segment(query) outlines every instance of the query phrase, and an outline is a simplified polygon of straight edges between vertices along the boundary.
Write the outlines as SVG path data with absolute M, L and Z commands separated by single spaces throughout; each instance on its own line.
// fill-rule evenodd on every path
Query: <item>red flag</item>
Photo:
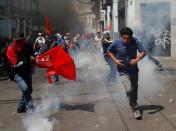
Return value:
M 47 72 L 48 76 L 48 81 L 51 82 L 50 75 L 61 75 L 66 78 L 70 80 L 76 80 L 76 68 L 73 60 L 61 47 L 57 46 L 57 47 L 51 49 L 38 57 L 36 61 L 37 61 L 37 66 L 41 68 L 48 68 Z
M 49 17 L 47 15 L 45 18 L 45 32 L 50 36 L 52 33 L 51 25 L 49 19 Z

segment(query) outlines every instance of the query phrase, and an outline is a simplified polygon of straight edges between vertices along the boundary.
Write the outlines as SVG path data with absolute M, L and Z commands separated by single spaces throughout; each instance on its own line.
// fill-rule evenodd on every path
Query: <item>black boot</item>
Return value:
M 27 108 L 25 107 L 18 107 L 17 109 L 17 113 L 25 113 L 27 110 Z

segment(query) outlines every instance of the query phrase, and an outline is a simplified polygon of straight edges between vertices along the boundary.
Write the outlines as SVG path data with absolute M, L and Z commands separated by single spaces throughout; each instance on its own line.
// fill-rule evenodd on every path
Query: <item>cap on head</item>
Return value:
M 43 34 L 40 32 L 39 31 L 38 36 L 41 36 Z

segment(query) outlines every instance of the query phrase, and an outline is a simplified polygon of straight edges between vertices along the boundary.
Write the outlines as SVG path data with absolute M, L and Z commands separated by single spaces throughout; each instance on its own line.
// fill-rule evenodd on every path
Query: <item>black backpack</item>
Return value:
M 2 67 L 4 71 L 5 71 L 11 81 L 12 80 L 14 79 L 14 76 L 11 64 L 8 59 L 6 55 L 7 50 L 8 46 L 7 46 L 3 52 L 2 55 Z

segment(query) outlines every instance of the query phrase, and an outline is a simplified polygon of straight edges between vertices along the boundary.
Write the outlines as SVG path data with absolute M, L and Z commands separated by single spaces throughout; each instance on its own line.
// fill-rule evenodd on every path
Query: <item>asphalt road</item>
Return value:
M 76 62 L 77 64 L 77 81 L 75 82 L 66 80 L 62 78 L 60 83 L 49 85 L 45 76 L 45 71 L 41 69 L 37 69 L 33 77 L 33 85 L 34 89 L 33 96 L 36 109 L 35 113 L 29 113 L 19 114 L 15 112 L 18 104 L 18 99 L 20 95 L 20 92 L 14 82 L 10 82 L 6 80 L 1 80 L 0 83 L 0 131 L 142 131 L 176 131 L 176 87 L 175 89 L 176 79 L 175 72 L 162 71 L 158 71 L 148 68 L 149 66 L 144 62 L 140 65 L 141 73 L 139 85 L 139 103 L 140 107 L 143 111 L 143 120 L 135 120 L 132 112 L 128 105 L 128 103 L 125 92 L 124 85 L 118 80 L 117 84 L 112 86 L 106 86 L 104 82 L 109 69 L 107 64 L 104 62 L 103 57 L 98 51 L 81 51 L 78 55 Z

